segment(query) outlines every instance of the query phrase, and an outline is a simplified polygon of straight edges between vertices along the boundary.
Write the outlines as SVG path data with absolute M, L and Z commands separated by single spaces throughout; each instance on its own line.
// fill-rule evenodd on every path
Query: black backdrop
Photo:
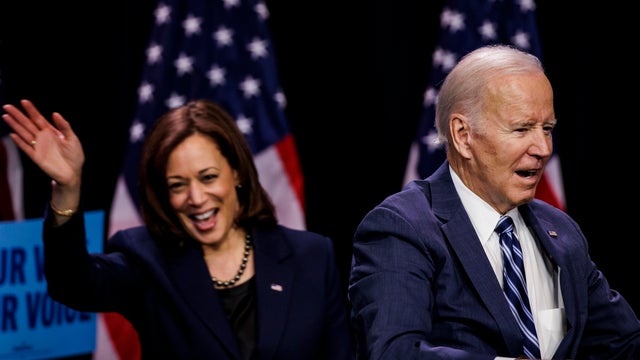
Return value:
M 400 188 L 409 147 L 421 109 L 422 93 L 427 81 L 443 1 L 378 0 L 359 7 L 342 3 L 282 1 L 267 1 L 282 86 L 288 99 L 287 113 L 297 144 L 305 178 L 307 228 L 333 237 L 346 284 L 353 232 L 359 221 L 370 208 Z M 632 224 L 636 213 L 622 206 L 638 197 L 635 177 L 613 167 L 635 166 L 635 154 L 626 150 L 637 142 L 636 91 L 633 80 L 638 80 L 637 60 L 629 55 L 634 23 L 632 10 L 579 3 L 579 9 L 548 0 L 538 0 L 539 29 L 543 47 L 543 59 L 556 94 L 556 111 L 559 122 L 554 135 L 563 170 L 568 212 L 580 223 L 590 243 L 592 256 L 615 288 L 620 289 L 636 310 L 640 310 L 640 290 L 635 281 L 640 265 L 634 251 L 638 236 L 618 225 L 607 223 L 615 217 Z M 3 1 L 0 7 L 0 64 L 9 103 L 29 97 L 47 114 L 57 110 L 68 118 L 83 141 L 86 155 L 84 204 L 89 209 L 105 209 L 107 213 L 125 150 L 127 127 L 134 109 L 138 82 L 154 5 L 151 0 L 92 3 L 17 1 Z M 25 160 L 25 209 L 27 217 L 40 217 L 49 189 L 48 179 Z

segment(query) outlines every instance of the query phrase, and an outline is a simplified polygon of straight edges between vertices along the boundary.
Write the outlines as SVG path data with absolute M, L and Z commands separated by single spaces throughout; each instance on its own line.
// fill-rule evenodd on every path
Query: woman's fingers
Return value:
M 52 115 L 52 119 L 55 126 L 54 130 L 55 130 L 57 136 L 62 140 L 69 138 L 74 135 L 74 134 L 68 122 L 62 115 L 55 111 Z
M 36 140 L 37 129 L 33 123 L 21 113 L 21 111 L 12 105 L 4 105 L 3 108 L 6 113 L 2 116 L 4 121 L 6 122 L 16 135 L 13 137 L 17 144 L 22 148 L 21 144 L 27 146 L 31 146 L 32 141 Z
M 46 119 L 39 111 L 31 101 L 25 99 L 20 101 L 21 104 L 26 113 L 27 113 L 28 117 L 35 126 L 37 130 L 35 131 L 45 129 L 51 126 L 49 122 Z
M 13 105 L 9 104 L 2 106 L 7 114 L 3 114 L 3 119 L 13 130 L 19 136 L 15 139 L 20 143 L 33 147 L 38 141 L 38 133 L 42 131 L 52 131 L 59 138 L 64 139 L 62 133 L 45 118 L 31 101 L 25 99 L 20 101 L 23 110 L 20 109 Z M 68 123 L 63 119 L 61 123 L 68 127 Z M 61 119 L 61 115 L 56 115 Z

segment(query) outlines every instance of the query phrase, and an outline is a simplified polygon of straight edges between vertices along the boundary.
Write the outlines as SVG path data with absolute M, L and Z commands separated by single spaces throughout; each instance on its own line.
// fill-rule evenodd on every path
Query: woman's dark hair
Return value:
M 232 168 L 237 171 L 240 186 L 237 189 L 241 209 L 235 221 L 238 226 L 248 228 L 255 226 L 274 226 L 277 222 L 274 206 L 268 194 L 259 182 L 258 172 L 253 159 L 253 155 L 246 140 L 231 116 L 221 107 L 211 101 L 200 99 L 171 110 L 160 117 L 153 125 L 145 140 L 142 150 L 138 184 L 141 213 L 144 222 L 153 236 L 168 244 L 184 242 L 189 236 L 183 227 L 170 204 L 166 176 L 166 169 L 169 156 L 176 147 L 192 134 L 199 133 L 211 137 Z

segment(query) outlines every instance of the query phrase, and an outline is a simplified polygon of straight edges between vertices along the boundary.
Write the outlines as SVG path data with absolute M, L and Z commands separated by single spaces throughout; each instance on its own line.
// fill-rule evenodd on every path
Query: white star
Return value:
M 457 61 L 455 54 L 439 47 L 434 51 L 432 62 L 434 67 L 439 66 L 446 72 L 453 68 Z
M 213 38 L 220 47 L 228 46 L 232 44 L 233 42 L 233 30 L 230 29 L 223 26 L 220 26 L 217 31 L 216 30 L 213 34 Z
M 238 6 L 239 2 L 239 0 L 223 0 L 225 9 L 227 9 Z
M 177 75 L 181 76 L 187 73 L 191 73 L 193 69 L 193 58 L 187 56 L 183 53 L 182 52 L 176 60 L 175 60 L 174 64 L 177 70 Z
M 518 47 L 524 49 L 529 49 L 531 45 L 529 39 L 529 34 L 522 31 L 517 31 L 511 40 L 513 44 L 514 44 Z
M 155 21 L 157 25 L 161 25 L 169 22 L 170 20 L 171 8 L 163 3 L 160 3 L 154 12 L 155 20 Z
M 495 23 L 485 20 L 482 25 L 478 28 L 478 30 L 481 36 L 484 41 L 494 40 L 497 38 L 496 27 Z
M 445 8 L 441 15 L 440 21 L 443 28 L 449 28 L 449 31 L 454 32 L 461 30 L 465 28 L 465 18 L 464 14 Z
M 239 86 L 243 93 L 245 98 L 249 98 L 253 96 L 257 96 L 259 94 L 260 90 L 260 81 L 250 76 L 247 76 L 240 84 L 240 86 Z
M 146 103 L 152 100 L 153 98 L 154 86 L 151 84 L 145 81 L 139 86 L 138 91 L 138 98 L 140 103 Z
M 267 8 L 264 2 L 259 2 L 259 3 L 255 5 L 254 10 L 258 15 L 258 18 L 262 20 L 265 20 L 269 17 L 269 13 Z
M 222 85 L 226 82 L 225 77 L 225 69 L 221 68 L 217 64 L 213 64 L 210 69 L 207 73 L 207 77 L 210 81 L 210 85 L 213 87 L 220 85 Z
M 421 141 L 426 145 L 429 150 L 429 152 L 433 152 L 438 149 L 442 147 L 442 144 L 438 139 L 437 131 L 433 127 L 426 136 L 422 137 Z
M 436 48 L 433 53 L 432 57 L 432 61 L 434 65 L 440 65 L 445 57 L 446 51 L 440 47 L 436 47 Z
M 162 55 L 163 47 L 155 43 L 152 43 L 147 49 L 146 51 L 147 61 L 149 65 L 151 65 L 161 61 L 162 57 Z
M 236 123 L 239 128 L 243 134 L 247 135 L 251 133 L 252 131 L 252 120 L 248 118 L 244 115 L 239 113 Z
M 434 87 L 430 87 L 425 91 L 423 99 L 423 106 L 428 107 L 436 104 L 438 92 L 437 91 Z
M 130 141 L 131 143 L 135 143 L 143 139 L 144 137 L 145 125 L 138 120 L 136 118 L 132 124 L 129 131 Z
M 265 57 L 267 53 L 266 46 L 267 46 L 265 41 L 261 39 L 257 38 L 254 38 L 247 46 L 248 51 L 251 53 L 251 57 L 254 59 Z
M 274 95 L 274 99 L 275 101 L 281 109 L 284 109 L 286 106 L 286 98 L 283 92 L 281 91 L 277 91 Z
M 536 6 L 534 0 L 521 0 L 519 1 L 520 5 L 520 9 L 524 12 L 528 11 L 532 11 L 536 9 Z
M 185 31 L 185 35 L 188 37 L 194 34 L 199 34 L 201 31 L 201 27 L 202 19 L 194 16 L 190 14 L 187 17 L 183 22 L 182 24 Z
M 173 109 L 183 105 L 186 101 L 184 96 L 178 95 L 177 93 L 173 92 L 172 92 L 170 96 L 165 102 L 165 107 L 166 105 L 169 109 Z

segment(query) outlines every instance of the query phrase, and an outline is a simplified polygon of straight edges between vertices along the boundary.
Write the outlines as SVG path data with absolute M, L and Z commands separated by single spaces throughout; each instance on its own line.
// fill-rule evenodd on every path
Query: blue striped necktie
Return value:
M 522 252 L 519 242 L 514 232 L 514 227 L 512 219 L 508 216 L 503 216 L 496 227 L 495 231 L 499 236 L 500 242 L 500 246 L 503 256 L 503 277 L 504 275 L 503 289 L 512 311 L 524 336 L 523 346 L 524 354 L 531 359 L 540 359 L 540 354 L 538 340 L 529 302 L 527 291 Z

